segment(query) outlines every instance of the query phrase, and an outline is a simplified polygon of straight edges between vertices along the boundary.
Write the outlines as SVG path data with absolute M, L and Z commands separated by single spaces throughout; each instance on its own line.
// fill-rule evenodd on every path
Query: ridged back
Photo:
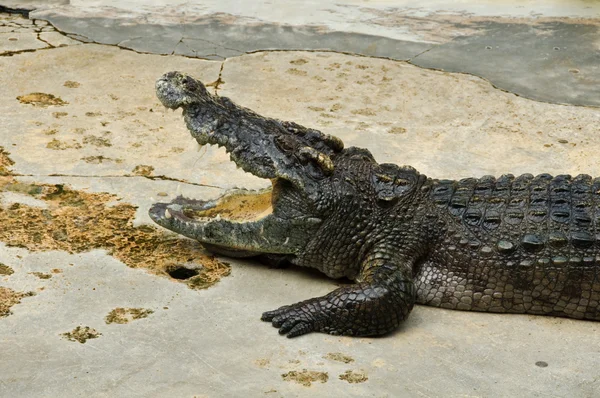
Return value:
M 509 174 L 497 178 L 486 176 L 479 179 L 471 178 L 458 181 L 442 180 L 434 181 L 430 196 L 441 212 L 446 212 L 462 224 L 471 237 L 471 244 L 485 243 L 500 252 L 510 252 L 520 247 L 529 252 L 536 252 L 544 249 L 552 253 L 575 253 L 580 256 L 594 256 L 598 251 L 599 245 L 596 233 L 600 208 L 600 178 L 593 179 L 588 175 L 579 175 L 574 178 L 568 175 L 561 175 L 554 177 L 548 174 L 533 175 L 527 174 L 516 177 Z

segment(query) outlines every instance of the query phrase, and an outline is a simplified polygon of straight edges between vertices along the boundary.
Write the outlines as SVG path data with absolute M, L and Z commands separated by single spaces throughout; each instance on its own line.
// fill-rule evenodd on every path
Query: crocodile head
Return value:
M 241 190 L 231 192 L 214 201 L 202 201 L 180 198 L 170 203 L 157 203 L 150 209 L 150 216 L 159 225 L 199 241 L 211 250 L 227 255 L 246 256 L 261 254 L 292 256 L 299 254 L 333 213 L 347 206 L 361 206 L 355 203 L 358 197 L 370 202 L 375 197 L 382 207 L 393 204 L 394 198 L 408 190 L 398 183 L 396 165 L 378 165 L 368 151 L 355 148 L 344 149 L 342 141 L 337 138 L 296 124 L 263 117 L 248 109 L 237 106 L 227 98 L 210 94 L 202 83 L 188 75 L 178 72 L 169 72 L 156 81 L 156 94 L 165 107 L 173 109 L 182 108 L 185 121 L 189 130 L 198 143 L 224 147 L 239 168 L 258 177 L 272 181 L 272 189 L 252 192 Z

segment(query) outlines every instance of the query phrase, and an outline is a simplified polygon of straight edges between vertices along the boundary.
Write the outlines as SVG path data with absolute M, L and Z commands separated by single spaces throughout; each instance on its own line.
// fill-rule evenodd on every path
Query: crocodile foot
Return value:
M 284 306 L 272 311 L 267 311 L 262 314 L 261 320 L 271 322 L 274 327 L 278 328 L 281 335 L 285 335 L 290 338 L 316 331 L 337 335 L 342 333 L 332 325 L 331 318 L 331 313 L 327 311 L 327 303 L 324 297 L 307 300 L 291 305 Z
M 414 301 L 414 286 L 412 281 L 403 278 L 402 274 L 396 271 L 392 271 L 384 278 L 377 274 L 371 282 L 365 282 L 339 288 L 324 296 L 310 299 L 263 313 L 261 320 L 271 322 L 273 326 L 279 329 L 279 333 L 290 338 L 313 332 L 320 332 L 335 335 L 360 336 L 373 336 L 386 334 L 396 329 L 399 323 L 407 317 L 412 308 Z M 386 266 L 375 272 L 385 274 L 388 270 Z

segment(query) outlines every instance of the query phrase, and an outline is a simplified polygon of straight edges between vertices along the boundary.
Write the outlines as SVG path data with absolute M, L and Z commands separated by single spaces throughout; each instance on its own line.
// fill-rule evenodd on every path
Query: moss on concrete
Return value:
M 142 308 L 124 308 L 118 307 L 109 312 L 109 314 L 105 318 L 105 322 L 108 324 L 116 323 L 117 324 L 126 324 L 134 320 L 146 318 L 155 311 Z
M 322 383 L 326 383 L 328 381 L 329 377 L 327 372 L 311 371 L 304 369 L 301 371 L 292 371 L 282 374 L 283 380 L 288 381 L 292 381 L 302 385 L 306 387 L 311 387 L 312 383 L 318 381 Z
M 25 293 L 21 292 L 17 292 L 9 288 L 3 287 L 0 286 L 0 318 L 5 317 L 13 313 L 10 310 L 12 306 L 20 303 L 22 298 L 31 296 L 36 295 L 32 292 Z
M 68 340 L 74 342 L 76 341 L 83 344 L 88 340 L 98 338 L 103 334 L 96 330 L 87 326 L 83 327 L 78 325 L 76 328 L 69 332 L 63 333 L 60 335 Z

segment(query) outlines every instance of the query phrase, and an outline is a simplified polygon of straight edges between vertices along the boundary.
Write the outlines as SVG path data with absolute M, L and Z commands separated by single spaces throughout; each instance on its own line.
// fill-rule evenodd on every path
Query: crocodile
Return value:
M 346 278 L 353 281 L 325 295 L 262 313 L 262 320 L 272 323 L 284 336 L 293 337 L 313 332 L 355 336 L 376 336 L 393 332 L 408 316 L 415 303 L 450 309 L 505 313 L 534 314 L 600 321 L 600 179 L 584 175 L 508 175 L 453 180 L 428 178 L 411 167 L 377 163 L 368 149 L 345 147 L 341 139 L 295 123 L 268 118 L 233 103 L 230 99 L 209 93 L 201 82 L 181 72 L 169 72 L 156 81 L 156 94 L 164 106 L 173 109 L 181 108 L 188 129 L 199 144 L 223 146 L 240 169 L 271 182 L 271 189 L 253 192 L 236 190 L 210 202 L 179 197 L 170 203 L 155 203 L 149 210 L 150 217 L 161 226 L 197 241 L 216 254 L 239 257 L 266 257 L 271 261 L 315 268 L 332 278 Z M 239 220 L 230 211 L 233 199 L 241 196 L 245 201 L 260 197 L 267 206 L 256 206 L 256 214 Z

